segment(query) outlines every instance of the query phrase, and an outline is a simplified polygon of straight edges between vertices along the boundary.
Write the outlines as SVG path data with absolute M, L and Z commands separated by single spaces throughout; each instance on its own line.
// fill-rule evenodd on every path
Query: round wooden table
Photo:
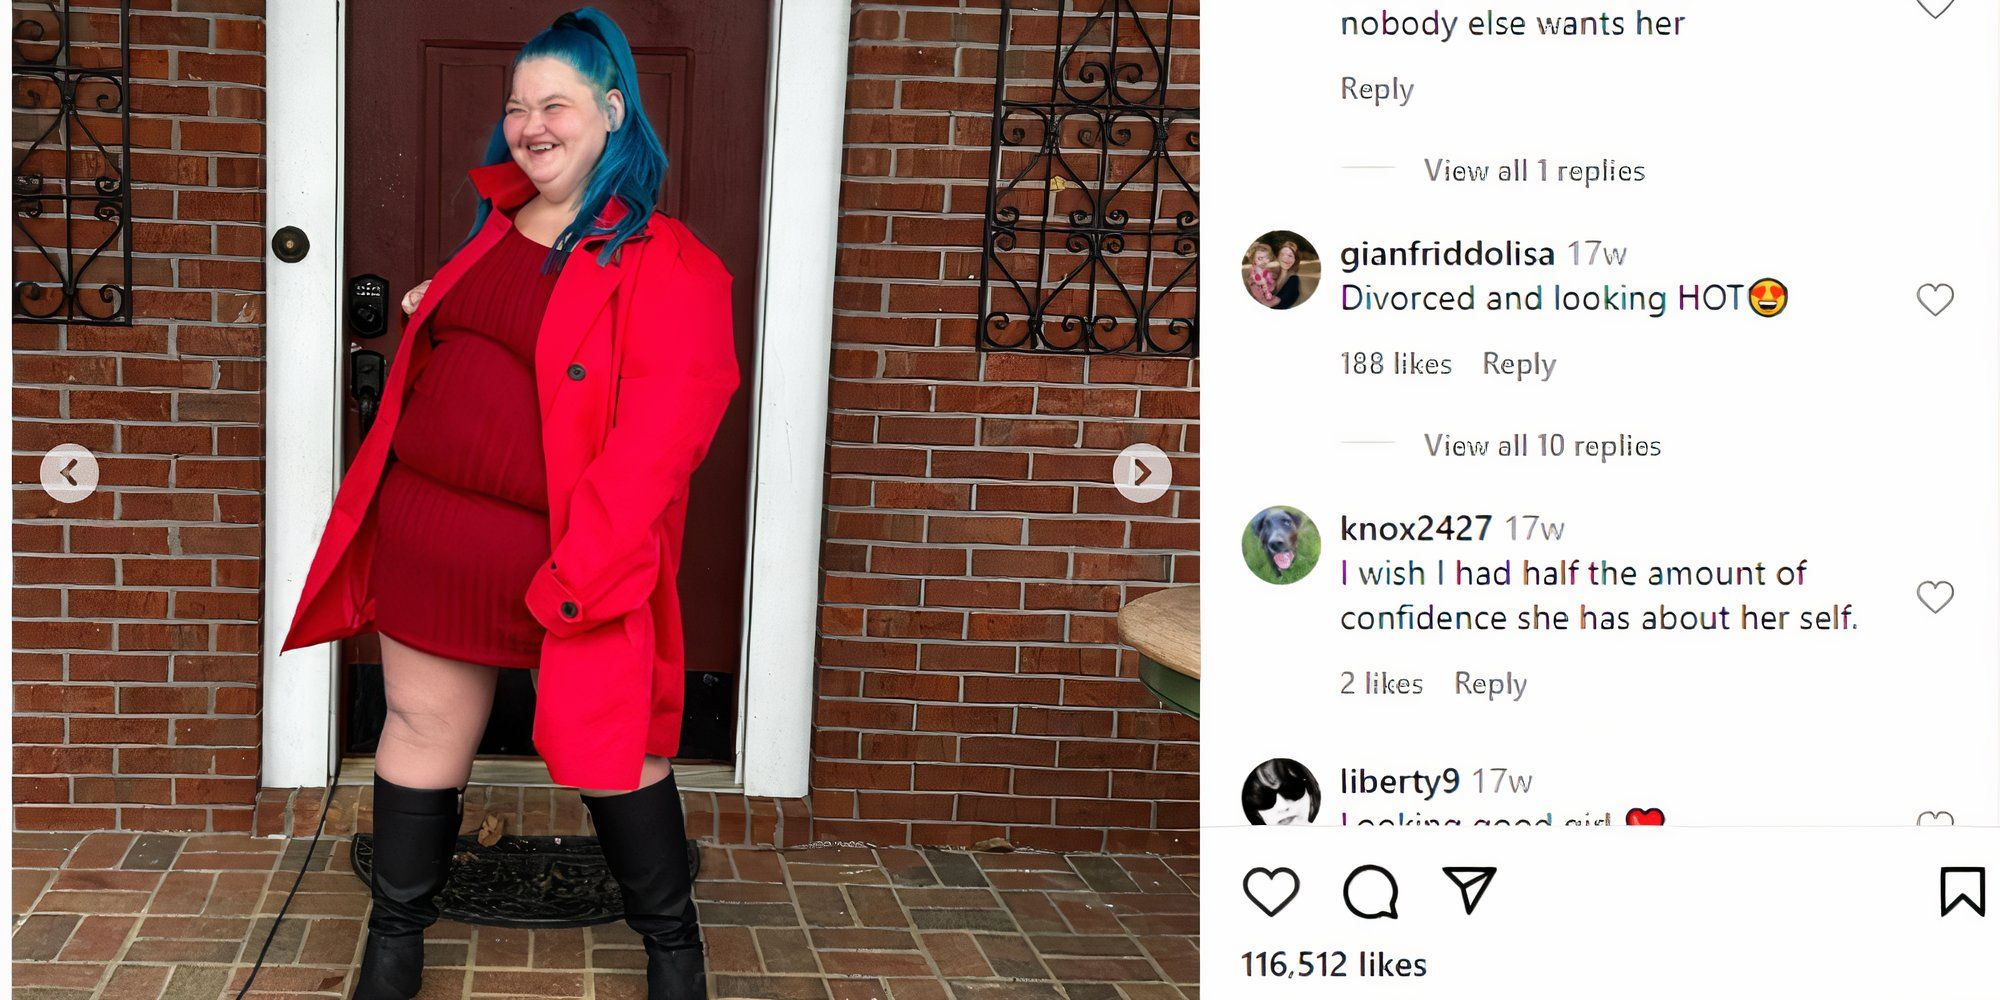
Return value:
M 1186 715 L 1199 719 L 1200 647 L 1200 602 L 1198 585 L 1159 591 L 1134 600 L 1121 609 L 1116 620 L 1121 640 L 1141 653 L 1140 680 L 1161 700 Z

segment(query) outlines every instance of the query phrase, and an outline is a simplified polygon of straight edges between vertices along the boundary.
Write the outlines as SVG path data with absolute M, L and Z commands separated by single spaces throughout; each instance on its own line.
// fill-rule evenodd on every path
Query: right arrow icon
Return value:
M 1482 899 L 1493 877 L 1498 872 L 1496 867 L 1446 867 L 1441 870 L 1459 889 L 1467 916 L 1471 915 Z

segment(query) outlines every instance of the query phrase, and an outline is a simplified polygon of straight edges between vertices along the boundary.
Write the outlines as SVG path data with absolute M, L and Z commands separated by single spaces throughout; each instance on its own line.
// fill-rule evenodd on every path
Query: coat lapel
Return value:
M 537 336 L 534 369 L 541 412 L 546 416 L 566 370 L 618 284 L 618 264 L 600 265 L 595 258 L 609 234 L 596 234 L 583 237 L 567 254 Z M 513 210 L 534 197 L 538 189 L 511 158 L 469 171 L 477 191 L 497 209 Z M 602 227 L 615 227 L 629 211 L 621 199 L 612 197 L 596 221 Z M 512 223 L 497 210 L 489 216 L 488 229 L 497 215 L 503 227 Z M 627 242 L 648 238 L 643 229 Z M 498 235 L 481 244 L 482 251 L 498 239 Z
M 582 240 L 567 255 L 537 335 L 534 369 L 541 412 L 547 416 L 557 387 L 567 376 L 565 371 L 617 286 L 619 273 L 617 267 L 599 265 L 594 256 L 602 240 Z

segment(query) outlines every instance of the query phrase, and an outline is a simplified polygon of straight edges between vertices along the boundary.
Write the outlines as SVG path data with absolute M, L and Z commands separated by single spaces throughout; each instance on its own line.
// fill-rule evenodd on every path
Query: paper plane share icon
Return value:
M 1498 872 L 1496 867 L 1446 867 L 1441 870 L 1459 889 L 1467 916 L 1471 915 L 1482 899 L 1493 877 Z

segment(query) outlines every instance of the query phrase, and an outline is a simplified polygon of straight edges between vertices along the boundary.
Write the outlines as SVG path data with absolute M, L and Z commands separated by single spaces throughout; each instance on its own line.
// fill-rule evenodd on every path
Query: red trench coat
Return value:
M 719 259 L 680 223 L 655 212 L 646 230 L 626 241 L 610 267 L 595 262 L 605 236 L 586 236 L 568 253 L 538 333 L 534 362 L 547 481 L 552 554 L 527 587 L 523 601 L 547 631 L 541 646 L 533 740 L 557 784 L 614 791 L 637 788 L 644 754 L 670 756 L 678 750 L 684 689 L 683 641 L 676 582 L 691 473 L 706 454 L 728 401 L 739 384 L 731 317 L 730 276 Z M 431 354 L 424 323 L 463 273 L 502 238 L 511 221 L 502 211 L 528 202 L 537 190 L 516 164 L 509 160 L 469 171 L 476 188 L 495 208 L 470 243 L 444 264 L 408 321 L 375 419 L 339 488 L 281 652 L 371 631 L 376 611 L 367 587 L 377 533 L 376 492 L 407 392 Z M 627 209 L 614 197 L 599 221 L 614 224 Z

